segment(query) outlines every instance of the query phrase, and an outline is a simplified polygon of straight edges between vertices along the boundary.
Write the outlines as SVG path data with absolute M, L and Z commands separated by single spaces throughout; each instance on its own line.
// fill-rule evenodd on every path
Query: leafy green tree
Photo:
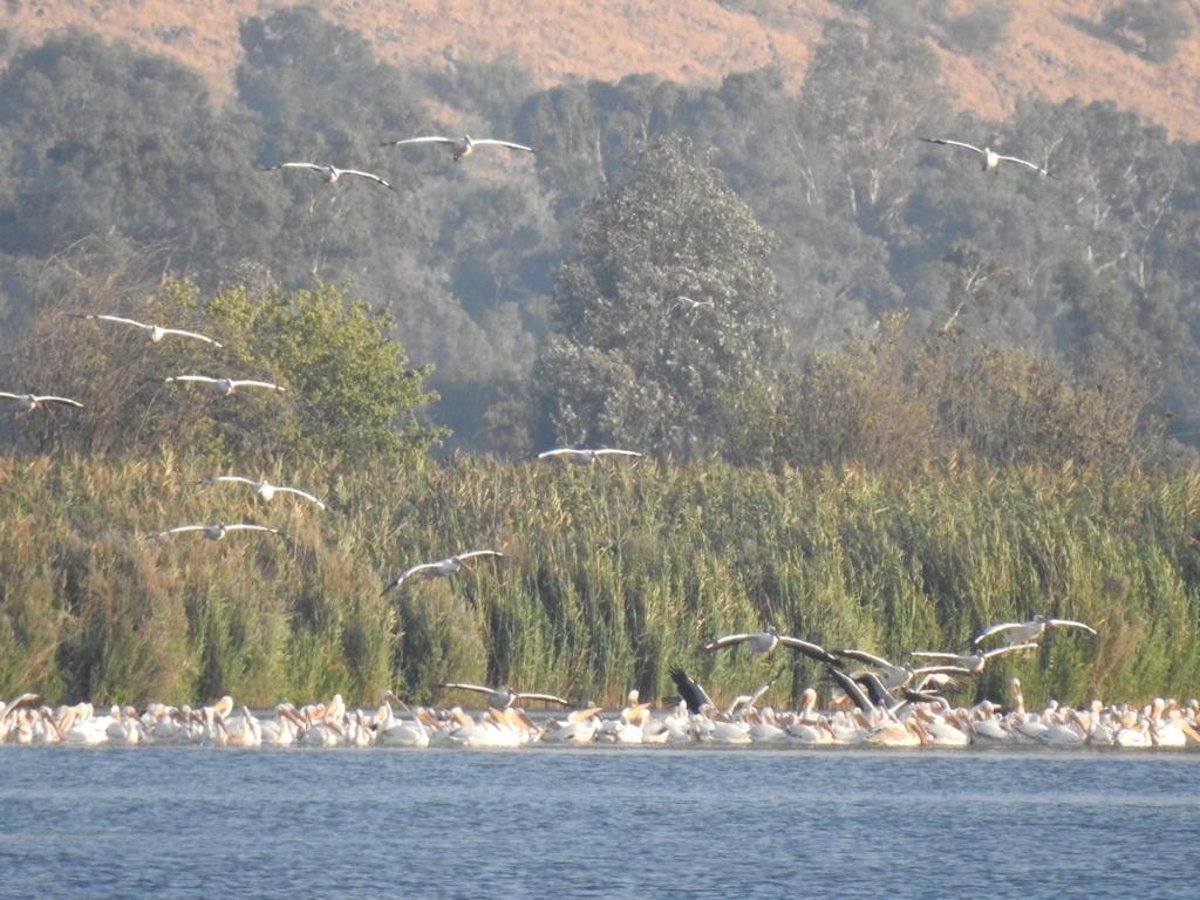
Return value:
M 596 443 L 622 442 L 661 452 L 688 455 L 719 450 L 723 438 L 711 429 L 716 407 L 729 392 L 771 366 L 781 353 L 778 301 L 774 280 L 766 263 L 772 239 L 715 171 L 695 161 L 688 141 L 670 137 L 656 141 L 636 158 L 623 179 L 587 207 L 578 220 L 574 255 L 560 268 L 550 318 L 555 335 L 534 370 L 539 405 L 557 441 Z

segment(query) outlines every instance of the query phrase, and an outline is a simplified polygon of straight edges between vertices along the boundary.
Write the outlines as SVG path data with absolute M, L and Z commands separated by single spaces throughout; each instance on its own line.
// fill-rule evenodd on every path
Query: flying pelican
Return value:
M 1026 622 L 992 624 L 981 629 L 970 637 L 970 646 L 974 647 L 991 635 L 1007 631 L 1004 640 L 1009 646 L 1037 641 L 1047 629 L 1058 627 L 1071 627 L 1083 629 L 1093 635 L 1098 634 L 1094 628 L 1082 622 L 1071 620 L 1056 619 L 1040 615 L 1035 615 L 1032 619 Z
M 77 408 L 83 408 L 83 404 L 72 399 L 57 396 L 26 394 L 18 394 L 6 392 L 0 392 L 0 399 L 6 399 L 14 401 L 16 406 L 16 412 L 22 413 L 34 410 L 48 403 L 56 403 L 71 406 Z
M 715 707 L 703 687 L 693 679 L 680 666 L 673 666 L 669 673 L 682 699 L 690 713 L 697 714 L 701 712 L 704 707 Z
M 327 183 L 336 183 L 342 175 L 354 175 L 369 179 L 389 189 L 393 189 L 392 185 L 380 176 L 365 171 L 349 169 L 342 169 L 329 164 L 319 164 L 307 162 L 286 162 L 271 166 L 263 167 L 263 171 L 271 171 L 289 168 L 299 168 L 313 171 L 322 175 Z
M 166 327 L 155 324 L 147 324 L 131 319 L 109 314 L 72 314 L 79 318 L 123 324 L 138 328 L 145 332 L 150 342 L 158 344 L 165 336 L 173 335 L 200 340 L 219 348 L 224 346 L 212 338 L 196 332 L 181 329 Z
M 232 482 L 241 483 L 251 486 L 256 494 L 265 502 L 270 502 L 277 492 L 284 492 L 298 495 L 314 503 L 321 509 L 326 509 L 324 502 L 315 496 L 297 488 L 272 484 L 265 480 L 257 481 L 243 476 L 223 475 L 221 476 L 210 476 L 197 480 L 196 484 L 210 484 L 222 482 Z
M 597 462 L 602 456 L 619 456 L 640 458 L 644 455 L 640 452 L 611 448 L 589 449 L 559 448 L 538 453 L 538 459 L 558 459 L 577 464 L 589 464 Z
M 186 525 L 178 526 L 150 535 L 155 538 L 160 539 L 174 534 L 186 532 L 202 532 L 203 536 L 211 540 L 219 540 L 225 537 L 228 532 L 239 530 L 246 530 L 263 531 L 281 535 L 280 529 L 249 523 L 221 523 L 206 525 Z
M 831 651 L 835 657 L 855 660 L 877 668 L 883 673 L 881 677 L 883 684 L 889 691 L 908 684 L 914 675 L 914 670 L 908 666 L 897 665 L 883 658 L 861 650 L 853 649 Z
M 399 575 L 384 588 L 383 593 L 400 586 L 411 576 L 419 574 L 427 578 L 440 577 L 447 577 L 463 569 L 472 570 L 466 565 L 465 560 L 481 556 L 504 557 L 501 551 L 486 549 L 465 552 L 443 559 L 432 562 L 419 564 L 411 567 Z
M 441 683 L 436 686 L 443 689 L 455 689 L 466 690 L 486 694 L 488 706 L 498 709 L 507 709 L 516 703 L 531 700 L 554 703 L 564 706 L 570 706 L 570 702 L 553 694 L 530 692 L 514 691 L 505 686 L 495 688 L 467 683 Z
M 921 137 L 921 141 L 937 144 L 965 148 L 981 155 L 983 159 L 982 170 L 988 172 L 996 170 L 1002 161 L 1014 162 L 1032 169 L 1044 176 L 1049 175 L 1045 169 L 1030 161 L 1011 156 L 1001 155 L 987 147 L 980 148 L 971 144 L 952 140 L 927 138 Z
M 241 387 L 259 387 L 283 393 L 287 388 L 269 382 L 245 379 L 216 378 L 198 375 L 181 375 L 163 378 L 165 383 L 176 382 L 198 382 L 208 384 L 211 392 L 223 397 L 229 396 Z
M 1019 650 L 1036 649 L 1038 644 L 1031 642 L 1025 643 L 1007 644 L 985 652 L 978 651 L 968 654 L 959 654 L 944 652 L 922 651 L 912 651 L 910 655 L 917 657 L 947 660 L 947 666 L 963 668 L 973 675 L 980 674 L 984 669 L 987 660 L 992 657 Z
M 451 147 L 454 161 L 457 162 L 472 153 L 474 148 L 478 146 L 501 146 L 532 153 L 534 152 L 531 147 L 497 139 L 472 139 L 468 134 L 460 137 L 425 136 L 382 142 L 380 146 L 395 146 L 422 143 L 434 143 L 447 145 Z
M 704 651 L 710 651 L 745 643 L 752 654 L 767 654 L 780 644 L 796 650 L 816 660 L 829 664 L 837 664 L 839 658 L 818 645 L 793 637 L 780 634 L 774 625 L 769 625 L 763 632 L 732 634 L 706 640 L 700 648 Z

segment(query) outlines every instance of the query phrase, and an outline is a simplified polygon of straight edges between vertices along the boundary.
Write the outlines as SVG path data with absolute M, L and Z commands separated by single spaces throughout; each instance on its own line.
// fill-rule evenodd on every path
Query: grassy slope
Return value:
M 616 0 L 591 0 L 587 3 L 541 0 L 520 4 L 483 0 L 414 0 L 401 4 L 378 0 L 322 4 L 331 20 L 367 34 L 380 57 L 399 64 L 436 68 L 452 65 L 455 58 L 489 59 L 508 53 L 549 85 L 572 75 L 614 79 L 631 72 L 652 72 L 686 83 L 714 83 L 727 73 L 776 63 L 798 84 L 825 19 L 842 14 L 840 7 L 822 0 L 761 0 L 723 4 L 710 0 L 682 0 L 668 4 L 642 4 Z M 1097 22 L 1105 5 L 1101 0 L 1016 0 L 1006 41 L 986 57 L 969 57 L 941 48 L 943 76 L 962 104 L 992 118 L 1005 118 L 1017 97 L 1033 93 L 1058 102 L 1076 95 L 1086 100 L 1110 100 L 1167 126 L 1173 135 L 1191 139 L 1200 136 L 1200 39 L 1184 42 L 1175 58 L 1163 65 L 1152 65 L 1080 30 L 1071 20 Z M 237 28 L 241 16 L 268 13 L 287 4 L 270 0 L 117 0 L 95 3 L 25 0 L 17 12 L 5 15 L 3 25 L 25 40 L 36 41 L 50 30 L 76 24 L 171 55 L 205 72 L 219 93 L 226 91 L 239 52 Z M 968 9 L 967 0 L 956 0 L 950 8 Z M 1196 4 L 1186 4 L 1194 17 Z

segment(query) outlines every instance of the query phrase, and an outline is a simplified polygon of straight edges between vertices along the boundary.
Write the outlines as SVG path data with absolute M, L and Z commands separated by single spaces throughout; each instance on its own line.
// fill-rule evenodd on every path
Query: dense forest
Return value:
M 394 678 L 418 693 L 444 675 L 554 680 L 582 695 L 612 699 L 633 683 L 656 692 L 669 654 L 686 654 L 703 632 L 765 620 L 898 652 L 922 641 L 952 642 L 993 615 L 1095 614 L 1114 628 L 1087 668 L 1071 673 L 1079 643 L 1044 654 L 1032 684 L 1076 699 L 1098 689 L 1176 691 L 1194 683 L 1200 598 L 1192 468 L 1200 432 L 1196 317 L 1200 149 L 1106 103 L 1023 101 L 1006 123 L 951 113 L 930 47 L 893 16 L 829 24 L 798 93 L 774 69 L 737 74 L 708 89 L 633 74 L 615 83 L 575 81 L 543 91 L 514 62 L 457 62 L 452 75 L 410 72 L 376 60 L 361 36 L 299 7 L 244 21 L 235 96 L 216 106 L 199 76 L 172 62 L 75 30 L 7 52 L 0 84 L 0 390 L 73 396 L 84 408 L 17 412 L 1 423 L 0 691 L 205 695 L 234 686 L 252 700 L 335 688 L 366 697 Z M 285 542 L 165 549 L 135 537 L 215 510 L 181 486 L 221 470 L 303 474 L 336 497 L 323 524 L 299 518 Z M 498 541 L 517 563 L 465 579 L 462 597 L 440 587 L 379 599 L 380 579 L 398 565 L 461 550 L 475 541 Z M 628 446 L 654 458 L 639 466 L 551 476 L 528 457 L 561 446 Z M 278 398 L 246 393 L 230 404 L 164 378 L 228 372 L 289 386 Z M 442 146 L 385 146 L 404 136 L 464 133 L 530 145 L 533 155 L 484 146 L 460 161 Z M 220 340 L 148 343 L 126 328 L 81 317 L 99 312 L 170 323 Z M 975 154 L 918 140 L 950 137 L 1030 160 L 1050 175 L 1011 165 L 984 174 Z M 289 160 L 376 172 L 393 186 L 276 167 Z M 1132 597 L 1162 617 L 1140 621 Z M 503 599 L 474 593 L 492 579 Z

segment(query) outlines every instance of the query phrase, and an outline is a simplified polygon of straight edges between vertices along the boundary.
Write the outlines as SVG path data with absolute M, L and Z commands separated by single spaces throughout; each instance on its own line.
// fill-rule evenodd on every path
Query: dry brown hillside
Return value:
M 446 67 L 457 58 L 491 59 L 507 53 L 550 85 L 570 75 L 614 79 L 631 72 L 651 72 L 686 83 L 715 83 L 726 73 L 777 63 L 798 83 L 826 19 L 846 13 L 826 0 L 665 0 L 527 0 L 521 3 L 490 0 L 347 0 L 316 4 L 333 21 L 366 34 L 381 58 L 409 66 Z M 1166 125 L 1174 136 L 1200 138 L 1200 36 L 1184 41 L 1175 57 L 1165 64 L 1152 64 L 1078 28 L 1078 22 L 1098 22 L 1110 0 L 1015 0 L 1006 40 L 987 57 L 963 55 L 939 46 L 944 79 L 963 105 L 990 117 L 1004 118 L 1018 95 L 1033 93 L 1057 101 L 1076 96 L 1086 100 L 1107 99 Z M 219 94 L 225 91 L 239 52 L 237 27 L 240 17 L 266 14 L 290 4 L 281 0 L 6 0 L 0 19 L 19 39 L 36 42 L 49 31 L 74 24 L 169 55 L 205 72 Z M 1200 0 L 1184 0 L 1186 13 L 1200 26 Z M 951 0 L 951 10 L 969 10 L 971 0 Z

